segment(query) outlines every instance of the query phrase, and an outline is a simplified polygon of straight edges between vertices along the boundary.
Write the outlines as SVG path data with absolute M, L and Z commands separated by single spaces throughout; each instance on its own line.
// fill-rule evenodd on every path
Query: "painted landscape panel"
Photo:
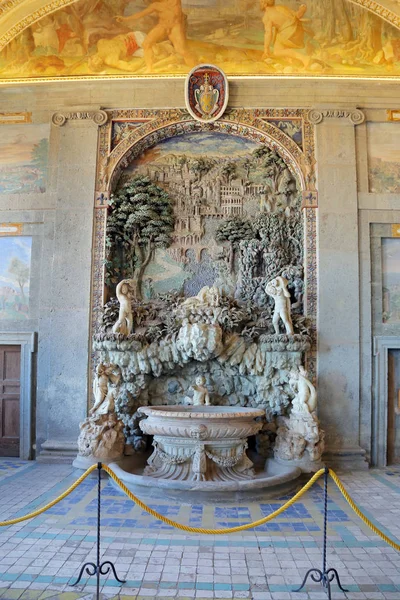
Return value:
M 368 155 L 369 177 L 369 191 L 377 193 L 400 193 L 400 124 L 396 123 L 368 123 Z
M 23 193 L 45 193 L 47 176 L 49 125 L 40 125 L 22 124 L 20 125 L 2 125 L 0 131 L 0 193 L 6 194 Z
M 342 76 L 356 77 L 369 76 L 400 76 L 400 31 L 375 14 L 348 0 L 307 0 L 306 5 L 296 0 L 140 0 L 79 0 L 40 19 L 8 43 L 0 55 L 0 78 L 27 78 L 118 75 L 139 76 L 187 74 L 196 64 L 207 63 L 217 64 L 227 75 Z
M 9 237 L 0 237 L 0 319 L 21 320 L 27 319 L 29 315 L 30 273 L 31 265 L 31 256 L 32 238 L 25 236 L 11 236 Z

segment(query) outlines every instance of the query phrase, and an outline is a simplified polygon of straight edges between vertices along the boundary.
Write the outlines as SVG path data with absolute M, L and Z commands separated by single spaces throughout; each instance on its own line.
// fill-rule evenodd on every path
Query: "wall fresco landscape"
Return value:
M 165 0 L 79 0 L 73 4 L 44 17 L 9 43 L 0 55 L 0 78 L 59 77 L 86 75 L 184 75 L 196 64 L 213 62 L 230 75 L 290 75 L 387 76 L 400 75 L 400 31 L 368 11 L 345 0 L 310 0 L 305 4 L 292 0 L 284 0 L 276 3 L 271 0 Z
M 369 175 L 369 191 L 376 193 L 400 193 L 400 151 L 399 124 L 395 123 L 368 123 L 368 153 Z
M 29 318 L 29 300 L 30 278 L 31 256 L 32 238 L 24 236 L 8 237 L 0 237 L 0 319 L 23 320 Z
M 0 171 L 0 193 L 6 194 L 23 193 L 42 193 L 46 191 L 49 125 L 29 125 L 2 125 L 0 131 L 0 154 L 1 158 Z

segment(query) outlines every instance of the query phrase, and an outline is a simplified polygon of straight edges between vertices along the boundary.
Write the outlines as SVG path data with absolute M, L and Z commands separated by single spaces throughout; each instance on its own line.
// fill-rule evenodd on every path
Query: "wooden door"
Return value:
M 398 401 L 400 389 L 400 350 L 389 350 L 388 355 L 388 421 L 387 444 L 387 465 L 400 464 L 400 417 L 396 411 L 398 405 Z
M 21 350 L 20 346 L 5 345 L 0 347 L 0 456 L 19 457 L 20 430 L 20 370 Z

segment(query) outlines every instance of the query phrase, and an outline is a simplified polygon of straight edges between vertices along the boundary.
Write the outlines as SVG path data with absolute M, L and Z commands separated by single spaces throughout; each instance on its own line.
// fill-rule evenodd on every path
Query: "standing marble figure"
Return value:
M 273 324 L 276 334 L 280 334 L 279 327 L 279 319 L 283 321 L 287 335 L 293 335 L 294 333 L 291 315 L 291 310 L 290 293 L 287 288 L 288 281 L 284 277 L 279 276 L 267 283 L 265 290 L 266 293 L 274 299 L 275 305 L 273 320 Z
M 133 317 L 131 303 L 133 286 L 134 280 L 126 279 L 119 282 L 116 289 L 116 294 L 120 304 L 118 321 L 114 325 L 112 329 L 113 333 L 118 333 L 127 336 L 132 332 L 133 324 Z

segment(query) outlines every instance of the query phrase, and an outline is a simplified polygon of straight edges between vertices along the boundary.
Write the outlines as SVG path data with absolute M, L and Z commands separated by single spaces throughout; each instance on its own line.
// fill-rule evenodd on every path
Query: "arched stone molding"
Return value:
M 314 341 L 313 348 L 308 357 L 308 369 L 313 377 L 316 371 L 316 322 L 317 300 L 316 223 L 317 193 L 315 186 L 316 177 L 315 170 L 314 126 L 307 118 L 307 109 L 232 109 L 225 114 L 223 119 L 212 124 L 203 124 L 192 119 L 185 110 L 176 109 L 168 110 L 133 110 L 107 110 L 108 120 L 106 124 L 99 127 L 99 138 L 95 201 L 95 221 L 92 287 L 92 331 L 96 331 L 104 302 L 104 275 L 105 237 L 108 200 L 118 181 L 123 170 L 134 157 L 165 139 L 193 132 L 212 131 L 242 137 L 271 147 L 283 158 L 297 180 L 304 199 L 310 198 L 309 203 L 304 204 L 305 246 L 305 273 L 306 289 L 305 300 L 306 312 L 311 321 Z M 285 120 L 296 120 L 301 124 L 303 135 L 301 147 L 273 122 Z M 137 122 L 138 126 L 112 149 L 113 121 L 124 121 Z
M 4 48 L 7 44 L 24 30 L 47 15 L 56 11 L 77 1 L 78 0 L 53 0 L 49 3 L 48 0 L 0 0 L 0 50 Z M 347 0 L 375 14 L 395 27 L 400 29 L 400 6 L 392 0 Z

